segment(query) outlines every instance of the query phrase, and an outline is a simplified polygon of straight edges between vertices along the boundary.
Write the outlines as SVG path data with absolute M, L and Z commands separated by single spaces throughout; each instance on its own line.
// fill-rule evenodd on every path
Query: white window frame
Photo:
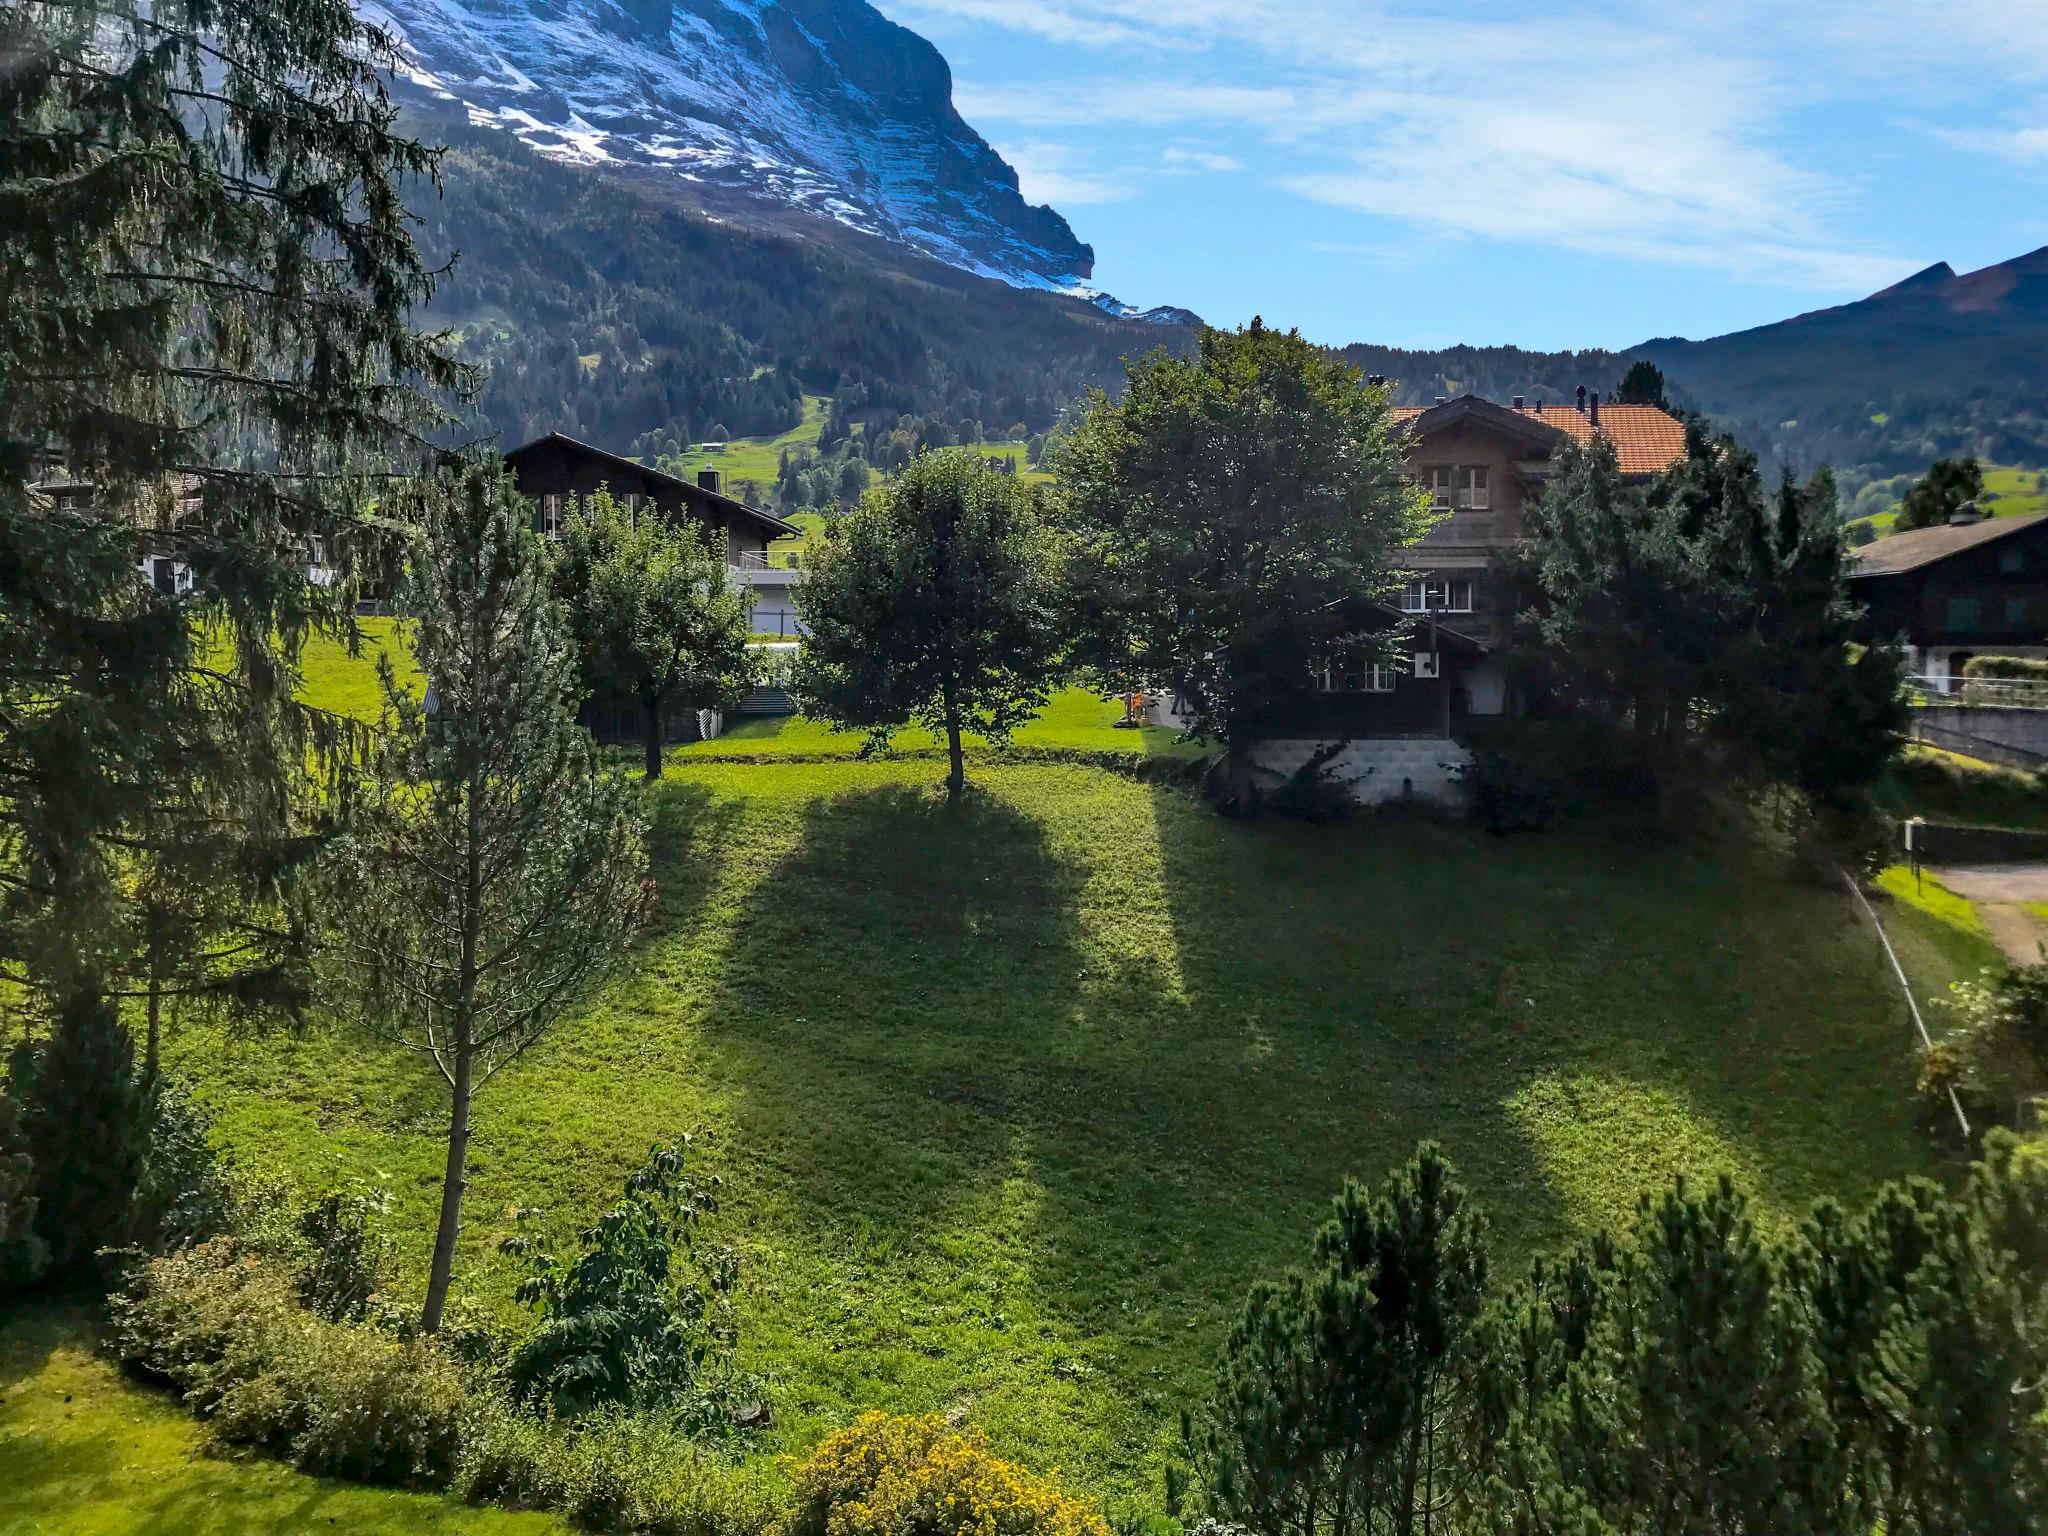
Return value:
M 1458 510 L 1490 511 L 1490 472 L 1487 466 L 1459 466 L 1455 472 L 1454 487 L 1454 498 Z
M 1474 583 L 1468 578 L 1445 577 L 1424 578 L 1410 583 L 1402 590 L 1399 607 L 1404 614 L 1421 615 L 1432 613 L 1469 614 L 1474 612 Z
M 1415 482 L 1430 495 L 1431 510 L 1439 512 L 1455 511 L 1455 467 L 1450 465 L 1430 465 L 1419 468 Z
M 1380 663 L 1370 663 L 1356 669 L 1355 675 L 1350 669 L 1339 667 L 1334 661 L 1326 660 L 1313 666 L 1311 670 L 1317 692 L 1325 694 L 1386 694 L 1395 692 L 1397 673 L 1392 666 Z M 1356 676 L 1356 686 L 1340 686 Z
M 562 536 L 565 517 L 566 497 L 559 495 L 544 495 L 541 499 L 543 526 L 543 536 L 550 541 L 559 541 Z

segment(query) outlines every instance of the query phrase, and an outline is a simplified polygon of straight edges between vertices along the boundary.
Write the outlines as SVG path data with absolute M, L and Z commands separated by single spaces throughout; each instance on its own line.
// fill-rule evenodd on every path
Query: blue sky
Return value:
M 886 14 L 932 39 L 952 62 L 961 113 L 1018 167 L 1027 196 L 1056 205 L 1097 251 L 1096 284 L 1133 303 L 1181 303 L 1224 325 L 1263 315 L 1329 343 L 1510 343 L 1539 348 L 1622 346 L 1663 334 L 1710 336 L 1861 296 L 1941 259 L 1967 271 L 2048 244 L 2048 0 L 1655 0 L 1651 4 L 1409 3 L 1353 0 L 875 0 Z

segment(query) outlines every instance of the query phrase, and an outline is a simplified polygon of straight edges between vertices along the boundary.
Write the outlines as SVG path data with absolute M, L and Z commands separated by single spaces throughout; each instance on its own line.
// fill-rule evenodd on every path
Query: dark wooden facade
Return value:
M 1277 701 L 1257 723 L 1255 735 L 1268 740 L 1312 738 L 1367 740 L 1417 738 L 1446 739 L 1460 734 L 1474 713 L 1473 687 L 1487 664 L 1488 648 L 1474 638 L 1439 622 L 1400 615 L 1396 610 L 1375 605 L 1362 630 L 1379 630 L 1406 621 L 1412 636 L 1392 665 L 1338 662 L 1311 671 L 1304 688 Z
M 2048 515 L 1925 529 L 1892 536 L 1853 552 L 1851 585 L 1864 611 L 1859 632 L 1870 643 L 1904 642 L 1909 652 L 1909 670 L 1937 679 L 1961 676 L 1966 661 L 1977 654 L 2036 655 L 2048 646 Z
M 669 517 L 686 516 L 726 537 L 728 563 L 737 567 L 765 565 L 769 542 L 796 532 L 788 523 L 722 493 L 716 472 L 707 472 L 701 483 L 694 483 L 556 433 L 505 454 L 521 493 L 536 501 L 536 529 L 546 534 L 565 512 L 569 497 L 587 498 L 602 488 L 635 506 L 650 505 Z

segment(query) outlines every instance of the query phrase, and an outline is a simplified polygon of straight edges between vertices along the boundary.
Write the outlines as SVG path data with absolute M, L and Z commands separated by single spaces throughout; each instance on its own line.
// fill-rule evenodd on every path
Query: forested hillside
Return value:
M 553 164 L 507 136 L 438 121 L 421 125 L 422 135 L 449 144 L 441 199 L 417 198 L 428 248 L 461 258 L 433 304 L 434 317 L 461 330 L 467 354 L 491 366 L 479 423 L 511 443 L 557 429 L 629 453 L 676 453 L 694 442 L 783 432 L 800 423 L 804 393 L 831 397 L 841 418 L 895 426 L 903 415 L 946 425 L 953 437 L 1043 432 L 1088 386 L 1117 378 L 1120 358 L 1163 343 L 1185 344 L 1186 331 L 1115 318 L 1080 300 L 1012 288 L 892 251 L 886 260 L 851 237 L 829 243 L 751 231 L 688 211 L 655 186 Z

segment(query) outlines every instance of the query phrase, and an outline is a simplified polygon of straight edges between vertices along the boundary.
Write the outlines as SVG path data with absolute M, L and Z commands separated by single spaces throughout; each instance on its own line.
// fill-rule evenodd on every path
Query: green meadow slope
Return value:
M 510 1318 L 512 1275 L 496 1251 L 519 1207 L 538 1207 L 558 1230 L 588 1218 L 653 1143 L 701 1130 L 726 1194 L 716 1233 L 743 1255 L 743 1358 L 766 1377 L 778 1421 L 761 1452 L 798 1451 L 865 1408 L 966 1413 L 1009 1451 L 1096 1494 L 1154 1496 L 1179 1407 L 1194 1398 L 1245 1285 L 1293 1259 L 1325 1202 L 1347 1176 L 1377 1178 L 1426 1136 L 1443 1140 L 1492 1214 L 1511 1268 L 1593 1223 L 1618 1220 L 1673 1173 L 1732 1172 L 1779 1224 L 1825 1193 L 1853 1196 L 1926 1163 L 1913 1127 L 1909 1030 L 1873 941 L 1839 897 L 1742 861 L 1585 835 L 1497 842 L 1454 829 L 1370 820 L 1337 829 L 1224 823 L 1182 792 L 1087 766 L 979 763 L 970 811 L 945 813 L 933 761 L 701 764 L 684 758 L 652 801 L 664 920 L 621 975 L 481 1097 L 462 1275 L 468 1293 Z M 419 1063 L 329 1030 L 293 1040 L 239 1041 L 192 1027 L 174 1045 L 175 1063 L 215 1112 L 226 1147 L 313 1190 L 340 1179 L 388 1185 L 394 1232 L 417 1280 L 434 1211 L 442 1095 Z

